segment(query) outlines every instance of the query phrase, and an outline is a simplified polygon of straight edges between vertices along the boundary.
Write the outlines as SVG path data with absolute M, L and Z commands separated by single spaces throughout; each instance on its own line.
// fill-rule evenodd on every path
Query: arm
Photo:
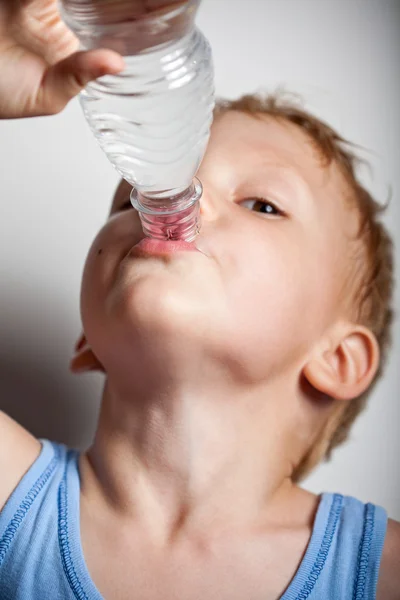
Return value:
M 41 445 L 39 441 L 26 430 L 5 414 L 0 411 L 0 512 L 8 498 L 26 472 L 33 463 L 40 453 Z
M 377 591 L 377 600 L 400 600 L 400 522 L 389 519 L 385 541 L 382 556 Z

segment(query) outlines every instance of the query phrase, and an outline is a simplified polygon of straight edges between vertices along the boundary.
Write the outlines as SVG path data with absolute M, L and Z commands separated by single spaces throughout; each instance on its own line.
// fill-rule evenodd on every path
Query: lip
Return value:
M 162 256 L 174 254 L 180 252 L 197 252 L 199 251 L 193 243 L 180 240 L 171 240 L 167 241 L 148 238 L 144 238 L 132 248 L 130 253 L 136 255 L 141 255 Z

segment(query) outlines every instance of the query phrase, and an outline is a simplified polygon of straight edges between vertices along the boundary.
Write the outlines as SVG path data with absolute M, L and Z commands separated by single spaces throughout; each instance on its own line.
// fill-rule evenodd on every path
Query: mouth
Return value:
M 133 256 L 164 256 L 174 254 L 180 252 L 199 252 L 198 248 L 192 243 L 180 240 L 169 240 L 171 241 L 158 240 L 146 237 L 131 248 L 129 254 Z

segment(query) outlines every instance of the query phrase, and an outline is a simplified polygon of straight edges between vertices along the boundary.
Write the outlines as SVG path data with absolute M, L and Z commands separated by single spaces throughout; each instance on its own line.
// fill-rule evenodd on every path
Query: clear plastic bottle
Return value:
M 203 157 L 208 141 L 214 103 L 213 70 L 210 46 L 205 38 L 193 23 L 200 0 L 173 1 L 164 0 L 62 0 L 61 11 L 64 19 L 80 40 L 84 48 L 108 47 L 119 52 L 125 57 L 126 69 L 118 75 L 106 76 L 89 84 L 81 94 L 81 101 L 85 116 L 96 138 L 118 172 L 134 187 L 131 197 L 133 205 L 138 209 L 145 234 L 153 238 L 193 240 L 200 229 L 199 202 L 202 191 L 200 182 L 194 178 Z

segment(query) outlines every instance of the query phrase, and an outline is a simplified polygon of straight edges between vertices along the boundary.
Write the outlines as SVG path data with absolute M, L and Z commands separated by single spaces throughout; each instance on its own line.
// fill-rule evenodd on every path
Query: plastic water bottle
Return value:
M 145 235 L 155 238 L 192 241 L 200 230 L 199 202 L 202 192 L 201 183 L 195 177 L 207 146 L 214 105 L 213 69 L 210 45 L 193 23 L 201 0 L 176 1 L 164 0 L 62 0 L 61 12 L 64 19 L 86 49 L 106 47 L 117 51 L 124 56 L 126 67 L 122 73 L 103 77 L 87 86 L 80 96 L 83 111 L 92 131 L 115 168 L 133 186 L 131 202 L 139 212 Z

